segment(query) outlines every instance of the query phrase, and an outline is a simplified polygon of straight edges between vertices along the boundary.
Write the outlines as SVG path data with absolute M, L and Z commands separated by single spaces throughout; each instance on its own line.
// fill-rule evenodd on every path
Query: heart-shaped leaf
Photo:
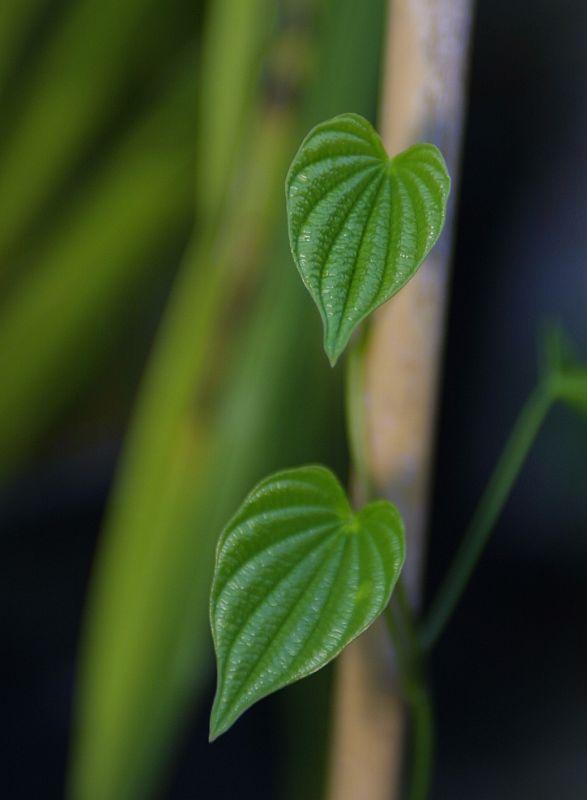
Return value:
M 386 501 L 375 501 L 354 514 L 339 482 L 328 469 L 316 465 L 281 471 L 259 482 L 224 530 L 219 541 L 211 597 L 211 624 L 217 658 L 218 686 L 211 717 L 210 740 L 227 730 L 246 709 L 263 697 L 321 668 L 373 622 L 387 605 L 404 560 L 403 523 L 396 508 Z
M 441 152 L 433 144 L 417 144 L 390 160 L 380 138 L 369 122 L 357 114 L 343 114 L 316 126 L 305 138 L 291 165 L 286 182 L 286 189 L 290 242 L 293 256 L 305 284 L 318 307 L 324 323 L 324 347 L 332 365 L 339 358 L 357 324 L 376 308 L 395 294 L 414 274 L 436 241 L 443 227 L 450 180 Z

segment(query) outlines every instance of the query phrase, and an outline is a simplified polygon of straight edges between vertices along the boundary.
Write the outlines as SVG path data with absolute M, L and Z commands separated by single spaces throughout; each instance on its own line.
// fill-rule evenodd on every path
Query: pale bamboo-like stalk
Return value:
M 407 535 L 407 559 L 404 575 L 411 600 L 417 605 L 425 551 L 425 529 L 439 369 L 448 292 L 452 226 L 458 183 L 458 165 L 463 124 L 469 42 L 474 0 L 391 0 L 380 127 L 390 156 L 417 142 L 430 141 L 442 149 L 452 178 L 452 196 L 446 228 L 439 244 L 408 286 L 374 315 L 366 357 L 364 394 L 369 465 L 376 494 L 395 502 L 405 518 Z M 390 800 L 398 797 L 402 765 L 404 720 L 403 703 L 393 676 L 393 661 L 385 644 L 383 627 L 375 627 L 346 650 L 339 662 L 335 697 L 334 730 L 328 796 L 330 800 Z

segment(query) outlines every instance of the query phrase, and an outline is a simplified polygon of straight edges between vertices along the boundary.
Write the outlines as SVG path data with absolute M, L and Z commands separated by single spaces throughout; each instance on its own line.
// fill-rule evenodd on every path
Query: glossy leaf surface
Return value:
M 224 530 L 219 541 L 211 597 L 211 623 L 217 659 L 218 685 L 211 717 L 210 739 L 220 736 L 250 706 L 264 696 L 321 668 L 373 622 L 386 606 L 404 560 L 403 524 L 396 508 L 386 501 L 375 501 L 355 515 L 339 482 L 327 468 L 309 466 L 277 472 L 257 485 Z
M 414 274 L 436 241 L 443 227 L 450 181 L 441 152 L 433 144 L 417 144 L 390 160 L 378 135 L 369 122 L 357 114 L 343 114 L 318 125 L 307 135 L 293 161 L 286 180 L 286 189 L 290 242 L 293 256 L 305 284 L 319 309 L 324 325 L 324 347 L 332 365 L 338 359 L 358 323 L 376 308 L 395 294 Z

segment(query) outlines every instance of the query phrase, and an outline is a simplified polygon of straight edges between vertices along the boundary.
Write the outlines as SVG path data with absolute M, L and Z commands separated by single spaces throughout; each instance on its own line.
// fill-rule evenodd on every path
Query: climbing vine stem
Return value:
M 423 623 L 420 636 L 423 648 L 427 651 L 433 647 L 443 632 L 456 606 L 464 593 L 494 526 L 507 500 L 528 453 L 556 396 L 555 382 L 547 376 L 541 379 L 530 395 L 520 413 L 504 449 L 478 505 L 456 555 Z
M 432 705 L 426 677 L 423 654 L 417 628 L 405 589 L 400 576 L 391 604 L 387 607 L 385 615 L 388 630 L 394 649 L 401 689 L 410 710 L 412 736 L 411 760 L 408 778 L 408 800 L 426 800 L 430 787 L 433 761 L 434 726 Z M 363 503 L 374 499 L 375 490 L 366 450 L 367 443 L 365 411 L 364 374 L 365 355 L 369 333 L 368 323 L 364 323 L 351 346 L 347 357 L 345 381 L 347 434 L 349 445 L 354 485 L 354 493 Z

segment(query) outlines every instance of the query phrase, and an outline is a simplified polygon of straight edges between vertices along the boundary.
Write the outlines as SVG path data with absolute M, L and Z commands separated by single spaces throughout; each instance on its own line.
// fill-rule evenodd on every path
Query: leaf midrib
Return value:
M 323 559 L 318 562 L 314 571 L 304 585 L 301 595 L 302 596 L 313 581 L 316 575 L 328 560 L 329 550 L 325 545 L 330 544 L 332 550 L 340 536 L 340 532 L 333 532 L 331 542 L 327 539 L 305 554 L 304 558 L 292 566 L 278 582 L 272 586 L 252 609 L 246 621 L 236 633 L 222 658 L 223 673 L 225 667 L 229 662 L 239 638 L 253 617 L 267 601 L 269 597 L 277 592 L 296 569 L 302 566 L 318 549 L 323 547 L 327 551 Z M 231 716 L 227 713 L 238 705 L 238 697 L 243 694 L 240 686 L 236 698 L 230 701 L 224 710 L 223 717 Z M 224 673 L 222 675 L 222 684 L 219 688 L 218 707 L 224 693 Z M 275 639 L 282 624 L 273 636 L 271 640 Z

